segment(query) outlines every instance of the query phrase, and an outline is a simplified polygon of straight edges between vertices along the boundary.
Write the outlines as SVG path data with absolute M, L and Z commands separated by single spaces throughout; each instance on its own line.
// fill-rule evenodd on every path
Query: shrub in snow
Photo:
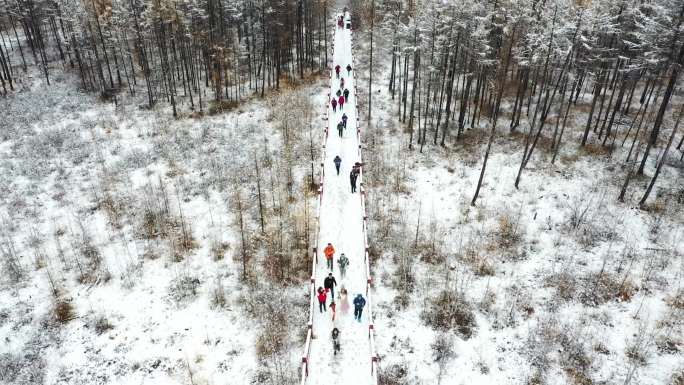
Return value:
M 409 382 L 408 377 L 408 368 L 406 363 L 402 362 L 389 365 L 387 367 L 379 369 L 378 382 L 379 385 L 408 385 Z
M 577 288 L 577 280 L 574 274 L 564 269 L 561 271 L 546 278 L 545 283 L 549 286 L 554 287 L 558 296 L 562 299 L 566 301 L 570 301 L 576 296 Z
M 89 314 L 87 326 L 93 330 L 94 330 L 97 335 L 101 335 L 107 331 L 113 329 L 114 327 L 107 317 L 103 314 L 96 314 L 92 312 Z
M 673 385 L 684 385 L 684 367 L 678 369 L 673 373 L 672 378 L 670 384 Z
M 667 299 L 667 301 L 668 305 L 675 309 L 682 310 L 684 310 L 684 289 L 679 289 L 674 295 Z
M 453 349 L 454 343 L 454 339 L 450 334 L 441 332 L 435 335 L 434 341 L 431 345 L 432 353 L 432 357 L 434 361 L 438 366 L 438 383 L 441 383 L 442 377 L 448 364 L 453 357 L 455 357 L 455 353 Z
M 587 341 L 579 331 L 571 326 L 562 323 L 556 318 L 546 318 L 539 321 L 534 329 L 529 331 L 527 342 L 524 346 L 524 353 L 533 367 L 543 373 L 549 370 L 554 359 L 557 358 L 558 364 L 566 372 L 572 384 L 592 384 L 588 371 L 592 367 L 593 359 L 589 352 Z
M 65 300 L 59 299 L 55 304 L 53 310 L 54 316 L 56 321 L 63 324 L 68 322 L 75 318 L 75 312 L 72 304 Z
M 200 286 L 200 280 L 196 277 L 184 275 L 175 280 L 172 281 L 168 288 L 169 292 L 169 298 L 177 303 L 182 303 L 195 298 L 199 292 L 197 290 Z
M 211 308 L 215 309 L 218 308 L 224 308 L 227 302 L 226 300 L 225 291 L 222 283 L 219 277 L 211 291 Z
M 4 247 L 8 245 L 0 244 L 0 253 L 2 256 L 2 267 L 1 272 L 2 276 L 8 279 L 10 283 L 17 283 L 23 279 L 25 275 L 14 253 L 13 249 L 9 247 Z
M 451 330 L 456 331 L 459 335 L 465 339 L 471 337 L 476 327 L 476 322 L 471 306 L 461 294 L 454 291 L 444 290 L 439 294 L 435 300 L 431 302 L 421 315 L 425 323 L 430 326 L 437 329 L 446 331 Z
M 522 237 L 519 227 L 519 221 L 512 219 L 509 214 L 504 214 L 499 217 L 498 224 L 498 237 L 500 246 L 505 249 L 509 249 L 517 245 L 520 241 Z
M 79 283 L 86 284 L 92 284 L 101 281 L 107 282 L 111 278 L 111 274 L 102 265 L 102 258 L 99 249 L 93 244 L 89 238 L 86 238 L 80 246 L 80 253 L 83 263 L 78 261 L 79 274 L 77 279 Z
M 602 271 L 597 273 L 591 273 L 583 278 L 584 285 L 579 296 L 580 301 L 584 304 L 590 306 L 596 306 L 612 300 L 625 301 L 629 301 L 638 289 L 626 276 L 623 277 L 606 271 Z

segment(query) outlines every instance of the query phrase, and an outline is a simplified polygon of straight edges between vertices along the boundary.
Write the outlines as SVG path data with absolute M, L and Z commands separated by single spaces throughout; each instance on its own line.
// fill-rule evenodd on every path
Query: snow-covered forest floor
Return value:
M 446 148 L 433 145 L 430 131 L 422 153 L 414 140 L 414 150 L 408 151 L 409 128 L 398 121 L 399 96 L 393 101 L 388 90 L 389 62 L 383 54 L 389 45 L 376 35 L 376 78 L 374 82 L 373 122 L 364 135 L 372 253 L 376 279 L 376 326 L 384 384 L 623 384 L 628 380 L 640 384 L 681 384 L 684 379 L 684 305 L 684 188 L 681 182 L 684 170 L 680 151 L 671 152 L 652 196 L 643 209 L 637 205 L 655 169 L 655 156 L 648 164 L 645 175 L 631 182 L 623 204 L 617 200 L 626 172 L 624 162 L 631 140 L 611 153 L 599 146 L 578 147 L 587 112 L 571 114 L 566 140 L 554 165 L 549 138 L 542 137 L 540 151 L 534 155 L 517 189 L 513 186 L 523 153 L 525 125 L 516 133 L 508 133 L 509 121 L 501 118 L 477 206 L 470 206 L 480 172 L 489 130 L 488 119 L 483 119 L 481 129 L 468 130 L 460 142 L 449 136 Z M 356 50 L 359 63 L 368 63 L 368 36 Z M 513 103 L 504 101 L 503 116 Z M 659 142 L 658 154 L 666 143 Z
M 315 195 L 310 188 L 311 159 L 318 157 L 320 137 L 319 122 L 325 100 L 323 81 L 247 102 L 232 111 L 212 116 L 172 118 L 166 102 L 151 110 L 137 108 L 145 100 L 127 97 L 116 105 L 78 91 L 78 79 L 66 73 L 56 86 L 46 86 L 38 74 L 19 91 L 0 101 L 3 120 L 0 169 L 2 272 L 0 287 L 0 382 L 11 384 L 176 384 L 265 383 L 287 383 L 295 379 L 309 302 L 303 284 L 309 272 L 310 235 L 315 227 Z

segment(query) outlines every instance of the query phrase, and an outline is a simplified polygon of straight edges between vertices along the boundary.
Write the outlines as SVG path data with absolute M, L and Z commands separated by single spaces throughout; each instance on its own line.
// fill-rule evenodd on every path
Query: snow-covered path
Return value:
M 316 267 L 316 287 L 323 286 L 323 281 L 330 271 L 326 266 L 323 250 L 328 243 L 332 243 L 335 249 L 333 273 L 338 283 L 335 292 L 337 308 L 336 318 L 333 323 L 331 310 L 321 313 L 315 300 L 313 319 L 314 337 L 311 341 L 307 383 L 311 385 L 358 384 L 372 384 L 371 365 L 371 348 L 369 338 L 369 303 L 365 306 L 361 322 L 354 320 L 352 299 L 359 293 L 366 299 L 367 281 L 365 259 L 365 235 L 363 229 L 363 211 L 360 194 L 361 176 L 357 182 L 357 193 L 351 193 L 350 172 L 355 162 L 361 161 L 357 130 L 357 117 L 354 72 L 348 75 L 345 66 L 352 65 L 351 30 L 335 27 L 330 95 L 334 98 L 341 81 L 335 75 L 334 66 L 341 65 L 340 78 L 344 78 L 346 88 L 350 91 L 349 100 L 341 110 L 333 111 L 330 105 L 324 164 L 324 173 L 320 211 L 318 263 Z M 333 356 L 331 333 L 334 326 L 341 331 L 341 352 Z M 345 279 L 340 276 L 337 259 L 342 252 L 350 260 Z M 343 286 L 348 292 L 349 309 L 344 312 L 337 294 Z M 337 125 L 341 120 L 343 112 L 348 116 L 348 123 L 341 138 L 338 134 Z M 337 175 L 333 160 L 337 154 L 342 160 L 339 176 Z M 345 13 L 345 24 L 351 16 Z M 329 295 L 327 305 L 332 301 Z

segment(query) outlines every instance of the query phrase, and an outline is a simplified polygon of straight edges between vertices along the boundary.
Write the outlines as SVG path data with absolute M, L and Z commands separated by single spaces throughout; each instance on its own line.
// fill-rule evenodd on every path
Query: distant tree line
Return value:
M 153 0 L 4 0 L 0 5 L 0 75 L 2 90 L 5 95 L 14 88 L 15 79 L 33 65 L 39 67 L 47 84 L 51 84 L 52 70 L 56 64 L 78 72 L 84 90 L 101 92 L 105 98 L 126 90 L 132 94 L 144 89 L 149 107 L 161 100 L 169 102 L 176 117 L 178 98 L 185 98 L 192 109 L 206 107 L 208 100 L 220 103 L 237 101 L 249 94 L 257 92 L 263 96 L 266 90 L 279 88 L 283 80 L 293 83 L 326 67 L 331 24 L 328 18 L 328 0 L 189 0 L 185 1 Z

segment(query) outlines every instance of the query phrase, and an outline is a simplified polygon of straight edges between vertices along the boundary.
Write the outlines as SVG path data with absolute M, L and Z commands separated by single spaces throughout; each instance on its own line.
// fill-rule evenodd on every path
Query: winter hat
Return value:
M 329 276 L 333 276 L 333 273 L 331 272 L 327 275 Z

